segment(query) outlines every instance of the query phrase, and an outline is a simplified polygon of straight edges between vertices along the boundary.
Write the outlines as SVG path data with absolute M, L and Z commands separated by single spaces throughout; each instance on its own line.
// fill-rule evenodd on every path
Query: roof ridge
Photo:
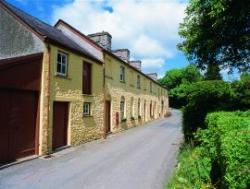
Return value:
M 88 57 L 100 63 L 101 61 L 97 59 L 85 50 L 78 45 L 78 44 L 68 37 L 60 30 L 29 14 L 9 3 L 4 0 L 0 0 L 0 5 L 1 5 L 8 11 L 16 17 L 22 21 L 19 22 L 24 22 L 21 24 L 24 24 L 32 30 L 32 32 L 36 33 L 40 38 L 44 43 L 47 38 L 50 42 L 54 43 L 53 42 L 64 47 L 65 48 Z

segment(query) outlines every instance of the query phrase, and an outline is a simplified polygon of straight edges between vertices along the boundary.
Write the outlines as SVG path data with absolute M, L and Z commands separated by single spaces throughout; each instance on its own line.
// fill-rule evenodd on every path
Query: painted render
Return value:
M 122 129 L 124 123 L 119 122 L 117 126 L 116 119 L 116 113 L 120 111 L 120 102 L 122 97 L 126 98 L 125 99 L 125 104 L 126 110 L 125 112 L 126 124 L 125 128 L 129 128 L 149 121 L 155 119 L 162 117 L 168 113 L 168 102 L 167 91 L 163 88 L 157 84 L 153 82 L 141 74 L 122 62 L 108 55 L 105 55 L 105 99 L 111 101 L 111 110 L 112 114 L 111 125 L 111 131 L 114 132 L 118 131 Z M 125 82 L 121 82 L 119 78 L 119 74 L 120 66 L 125 66 Z M 137 75 L 140 75 L 141 79 L 141 85 L 139 90 L 136 85 L 137 79 Z M 150 117 L 150 103 L 152 103 L 152 108 L 154 113 L 153 117 Z M 152 82 L 152 92 L 150 92 L 150 82 Z M 164 103 L 163 112 L 161 105 L 162 101 Z M 138 108 L 138 101 L 140 101 L 140 111 Z M 121 120 L 120 116 L 118 120 Z M 141 117 L 141 119 L 138 118 Z
M 43 102 L 42 98 L 41 101 L 40 115 L 41 119 L 40 124 L 40 154 L 52 153 L 53 108 L 53 104 L 55 101 L 62 102 L 68 102 L 69 106 L 67 140 L 67 145 L 76 145 L 96 139 L 101 138 L 103 133 L 103 107 L 104 109 L 103 100 L 103 68 L 101 64 L 98 64 L 82 56 L 75 54 L 68 50 L 52 45 L 48 44 L 49 52 L 44 52 L 43 71 L 42 78 L 44 85 L 42 85 L 42 92 L 41 96 L 45 97 Z M 82 67 L 84 62 L 92 63 L 92 94 L 88 95 L 82 94 Z M 63 77 L 56 75 L 56 62 L 58 52 L 63 52 L 68 54 L 68 73 L 67 77 Z M 91 102 L 91 116 L 83 116 L 83 102 Z M 49 87 L 48 84 L 48 77 L 46 77 L 49 61 L 50 61 L 50 72 Z M 49 88 L 49 99 L 46 99 L 45 91 Z M 49 108 L 49 114 L 48 116 L 45 110 Z M 47 87 L 44 87 L 45 83 L 47 83 Z M 49 123 L 47 128 L 47 122 Z
M 38 53 L 43 52 L 45 47 L 43 43 L 35 34 L 30 31 L 19 22 L 12 17 L 7 11 L 0 7 L 0 56 L 0 60 L 3 59 L 21 56 Z

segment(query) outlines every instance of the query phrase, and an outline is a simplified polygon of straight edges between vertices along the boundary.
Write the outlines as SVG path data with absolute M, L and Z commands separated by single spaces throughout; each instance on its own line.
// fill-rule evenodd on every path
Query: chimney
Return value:
M 112 36 L 107 32 L 104 31 L 102 32 L 91 34 L 90 34 L 87 36 L 99 45 L 105 49 L 109 51 L 111 51 L 111 44 Z
M 114 50 L 111 52 L 122 60 L 128 63 L 130 58 L 130 51 L 127 49 L 116 49 L 118 50 Z
M 145 74 L 154 80 L 157 80 L 157 76 L 158 78 L 157 73 L 148 73 L 150 74 Z
M 136 61 L 130 61 L 129 64 L 134 67 L 138 70 L 141 71 L 141 63 L 143 63 L 139 60 L 134 60 Z

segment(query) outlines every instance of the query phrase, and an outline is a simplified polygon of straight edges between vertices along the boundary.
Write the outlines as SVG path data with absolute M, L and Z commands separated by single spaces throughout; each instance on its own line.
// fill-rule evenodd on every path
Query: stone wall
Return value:
M 111 103 L 111 132 L 117 132 L 127 128 L 133 127 L 153 120 L 158 118 L 163 117 L 169 112 L 168 99 L 168 95 L 166 89 L 163 88 L 138 72 L 135 71 L 131 68 L 125 65 L 125 82 L 119 81 L 119 69 L 122 62 L 115 59 L 110 56 L 105 56 L 105 68 L 107 71 L 105 72 L 106 84 L 105 88 L 106 94 L 106 99 L 110 99 Z M 125 99 L 125 114 L 126 122 L 121 122 L 120 111 L 120 103 L 123 96 Z M 140 75 L 141 81 L 141 87 L 137 89 L 136 80 L 138 74 Z M 152 116 L 150 116 L 150 103 L 152 103 Z M 117 124 L 116 120 L 117 112 L 119 115 L 119 123 Z M 140 110 L 138 110 L 138 102 L 140 98 Z M 150 91 L 150 81 L 152 84 L 152 91 Z M 162 109 L 162 102 L 164 103 L 163 110 Z M 133 101 L 133 103 L 130 102 Z M 138 118 L 141 117 L 141 119 Z
M 53 103 L 57 101 L 62 102 L 68 102 L 69 104 L 68 124 L 67 143 L 69 145 L 77 145 L 89 141 L 96 139 L 101 138 L 103 133 L 103 110 L 104 106 L 103 87 L 103 69 L 102 65 L 93 62 L 89 60 L 64 49 L 53 46 L 51 46 L 50 56 L 51 66 L 50 79 L 51 77 L 50 86 L 50 96 L 49 113 L 49 130 L 48 128 L 49 135 L 48 140 L 49 152 L 52 152 L 52 140 L 53 132 L 52 134 L 53 120 Z M 92 64 L 92 95 L 86 95 L 82 94 L 82 65 L 84 61 Z M 68 64 L 68 76 L 65 78 L 56 75 L 56 67 L 57 53 L 58 51 L 63 52 L 68 54 L 69 61 Z M 87 116 L 83 116 L 83 102 L 91 102 L 91 115 Z M 47 140 L 46 135 L 42 131 L 41 141 Z

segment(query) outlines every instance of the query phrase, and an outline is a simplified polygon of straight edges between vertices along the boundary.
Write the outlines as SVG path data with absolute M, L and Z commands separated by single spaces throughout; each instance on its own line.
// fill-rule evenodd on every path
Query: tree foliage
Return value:
M 194 82 L 201 81 L 203 78 L 198 69 L 195 65 L 190 65 L 186 67 L 178 69 L 173 69 L 166 72 L 165 76 L 161 79 L 158 81 L 165 86 L 166 86 L 169 91 L 170 102 L 170 106 L 178 108 L 183 106 L 186 105 L 186 91 L 189 87 L 190 84 Z
M 184 38 L 184 41 L 180 44 L 178 46 L 186 55 L 189 60 L 197 64 L 200 69 L 207 69 L 208 72 L 212 71 L 214 72 L 208 74 L 210 78 L 214 75 L 213 79 L 215 79 L 218 74 L 218 68 L 228 68 L 231 72 L 235 67 L 240 71 L 250 71 L 250 4 L 248 0 L 190 0 L 189 4 L 186 10 L 187 15 L 184 19 L 183 23 L 180 24 L 179 32 L 180 36 Z
M 204 121 L 207 113 L 219 110 L 223 110 L 228 109 L 231 104 L 231 101 L 234 97 L 234 93 L 232 89 L 230 84 L 223 81 L 217 80 L 219 81 L 213 80 L 215 81 L 203 81 L 192 84 L 189 88 L 186 93 L 187 97 L 187 104 L 184 108 L 183 113 L 183 129 L 186 141 L 192 140 L 194 134 L 198 128 L 205 128 L 206 126 Z
M 235 98 L 233 100 L 233 104 L 235 109 L 239 109 L 244 110 L 250 109 L 250 74 L 245 73 L 241 75 L 241 79 L 239 81 L 235 81 L 232 83 L 232 87 L 234 91 L 235 95 Z
M 202 76 L 196 66 L 192 65 L 188 65 L 187 67 L 177 69 L 173 69 L 166 72 L 164 77 L 158 81 L 163 85 L 166 86 L 168 90 L 170 90 L 178 86 L 182 83 L 191 83 L 196 81 L 200 81 L 202 78 Z

